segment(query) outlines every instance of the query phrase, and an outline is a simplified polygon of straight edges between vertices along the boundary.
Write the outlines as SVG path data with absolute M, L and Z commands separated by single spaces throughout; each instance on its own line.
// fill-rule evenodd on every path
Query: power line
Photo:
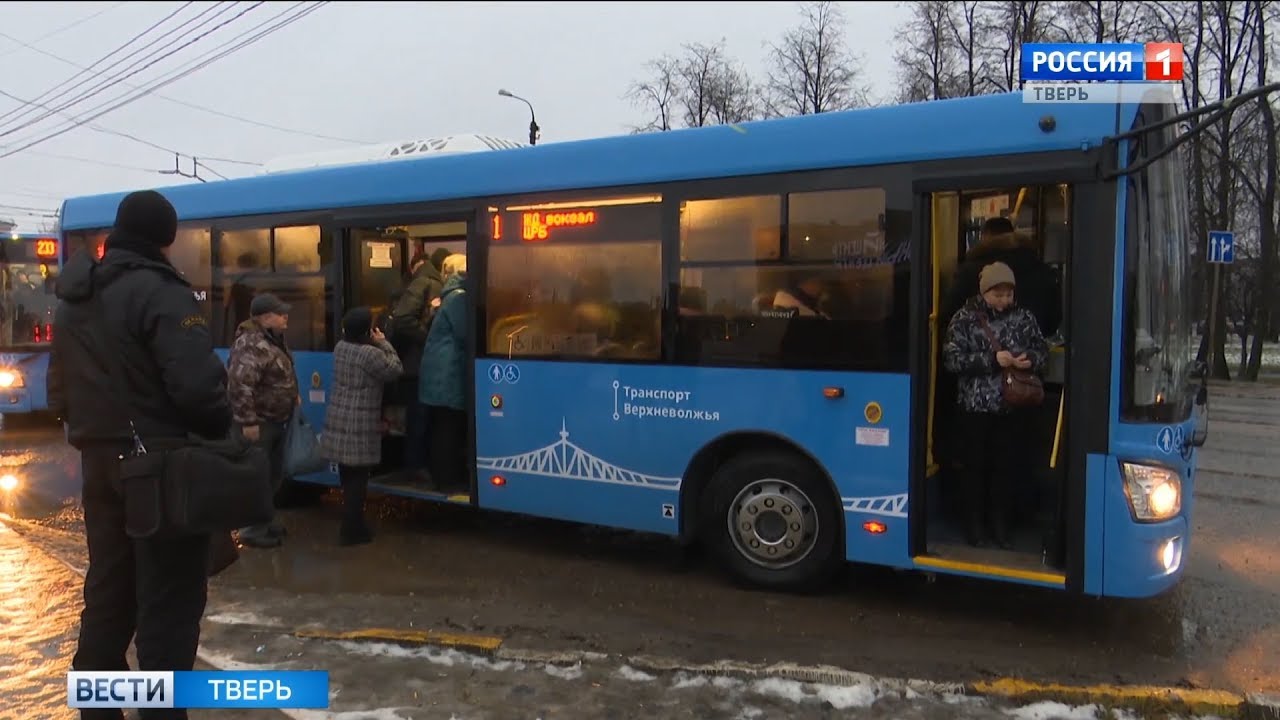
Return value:
M 164 152 L 192 157 L 186 154 L 139 137 L 129 133 L 116 130 L 93 123 L 84 123 L 85 127 L 95 131 L 128 139 L 147 146 Z M 27 100 L 0 89 L 0 95 L 21 103 L 35 104 L 48 108 L 44 105 Z M 261 163 L 246 161 L 216 158 L 207 158 L 211 160 L 246 165 L 261 166 Z M 59 114 L 69 118 L 77 122 L 80 118 L 65 112 L 60 112 Z
M 37 208 L 25 206 L 12 205 L 0 203 L 0 210 L 7 212 L 22 212 L 30 214 L 34 216 L 42 216 L 47 213 L 52 217 L 56 217 L 56 209 L 44 208 Z
M 317 3 L 223 51 L 209 57 L 193 67 L 182 70 L 131 97 L 126 98 L 70 125 L 50 132 L 44 136 L 1 154 L 0 158 L 7 157 L 52 139 L 137 100 L 161 88 L 190 75 L 219 60 L 224 58 L 301 19 L 328 3 L 327 1 Z M 292 7 L 238 37 L 243 37 L 291 12 L 304 3 L 298 3 Z M 234 43 L 237 39 L 233 39 L 221 47 Z M 232 162 L 225 159 L 220 160 L 226 162 Z M 95 110 L 104 106 L 100 105 Z M 215 158 L 205 158 L 211 160 Z
M 30 154 L 48 158 L 97 165 L 101 166 L 150 173 L 154 174 L 158 171 L 153 168 L 150 168 L 108 161 L 63 154 L 52 153 L 36 150 L 27 150 Z
M 53 37 L 76 27 L 122 6 L 127 3 L 122 1 L 114 4 L 80 19 L 67 24 L 36 38 L 33 42 L 38 42 Z M 17 51 L 17 48 L 9 48 L 0 53 L 0 57 L 5 57 Z M 30 47 L 24 42 L 18 40 L 7 35 L 3 36 L 7 38 L 19 45 Z
M 187 2 L 176 10 L 132 38 L 106 55 L 93 62 L 89 67 L 92 68 L 135 42 L 157 27 L 170 19 L 192 4 L 192 2 Z M 44 98 L 54 91 L 88 71 L 88 67 L 37 96 L 36 101 Z M 19 117 L 26 114 L 26 107 L 17 109 L 0 115 L 0 121 L 6 120 L 17 113 Z
M 43 120 L 99 94 L 105 90 L 119 83 L 123 79 L 135 75 L 178 52 L 187 48 L 213 33 L 232 23 L 261 5 L 263 1 L 259 1 L 209 30 L 189 40 L 179 47 L 152 59 L 140 68 L 133 69 L 141 60 L 135 62 L 118 75 L 79 96 L 65 102 L 42 115 L 24 124 L 0 132 L 0 136 L 7 136 L 38 123 Z M 212 21 L 214 17 L 199 24 L 196 29 Z M 197 18 L 193 18 L 183 25 L 188 24 Z
M 368 144 L 372 141 L 347 138 L 280 126 L 223 111 L 154 92 L 153 97 L 166 101 L 248 124 L 287 133 L 356 144 Z M 50 58 L 79 69 L 86 70 L 89 69 L 75 62 L 37 47 L 0 31 L 0 37 L 8 40 Z M 136 90 L 140 87 L 134 84 L 121 82 L 125 86 Z
M 18 190 L 0 190 L 0 195 L 8 195 L 38 199 L 46 199 L 61 200 L 61 196 L 43 192 L 35 192 L 36 188 L 23 188 Z

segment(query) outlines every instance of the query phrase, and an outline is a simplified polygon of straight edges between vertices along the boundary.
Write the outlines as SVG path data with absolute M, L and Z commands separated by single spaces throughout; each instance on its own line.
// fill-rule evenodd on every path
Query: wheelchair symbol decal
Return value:
M 499 384 L 505 382 L 509 384 L 517 384 L 521 375 L 517 366 L 513 364 L 505 365 L 499 363 L 495 363 L 490 365 L 487 373 L 492 383 Z

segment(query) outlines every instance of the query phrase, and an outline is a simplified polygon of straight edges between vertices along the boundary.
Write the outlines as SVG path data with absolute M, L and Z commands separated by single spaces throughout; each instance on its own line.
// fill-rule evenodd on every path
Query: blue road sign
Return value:
M 1219 264 L 1232 264 L 1234 259 L 1234 234 L 1229 231 L 1208 231 L 1208 262 Z

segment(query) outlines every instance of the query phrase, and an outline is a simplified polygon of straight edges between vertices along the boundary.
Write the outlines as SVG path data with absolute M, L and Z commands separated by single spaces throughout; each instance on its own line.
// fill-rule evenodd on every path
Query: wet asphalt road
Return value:
M 330 707 L 322 710 L 192 710 L 191 720 L 242 720 L 274 718 L 297 720 L 477 720 L 519 718 L 583 720 L 647 717 L 698 720 L 824 720 L 835 717 L 863 720 L 1004 720 L 1010 717 L 1043 720 L 1051 718 L 1133 720 L 1132 712 L 1040 702 L 1021 707 L 957 694 L 946 689 L 849 674 L 838 684 L 796 680 L 767 674 L 746 678 L 637 667 L 621 659 L 598 656 L 578 657 L 500 650 L 498 656 L 483 656 L 453 649 L 297 638 L 290 630 L 298 614 L 293 609 L 271 608 L 252 598 L 238 605 L 215 599 L 206 614 L 197 669 L 246 670 L 327 670 L 330 676 Z M 79 576 L 58 558 L 76 550 L 74 534 L 13 520 L 0 528 L 0 568 L 10 571 L 0 583 L 0 623 L 5 630 L 0 648 L 0 664 L 10 673 L 0 681 L 0 719 L 74 720 L 79 712 L 65 707 L 65 666 L 74 648 Z
M 618 655 L 663 655 L 704 663 L 722 659 L 831 665 L 876 675 L 960 682 L 1005 674 L 1061 683 L 1110 682 L 1195 686 L 1241 691 L 1280 691 L 1280 499 L 1280 388 L 1224 386 L 1213 392 L 1211 438 L 1203 454 L 1195 504 L 1195 532 L 1184 583 L 1171 594 L 1148 602 L 1065 597 L 1052 592 L 940 576 L 932 583 L 922 576 L 875 569 L 851 569 L 839 586 L 816 598 L 738 590 L 697 556 L 686 555 L 666 541 L 557 523 L 396 501 L 379 502 L 376 543 L 358 548 L 336 547 L 337 508 L 333 497 L 320 506 L 283 512 L 290 534 L 285 548 L 246 552 L 242 561 L 214 582 L 211 608 L 266 616 L 286 626 L 430 628 L 501 635 L 507 646 L 598 651 Z M 27 488 L 41 488 L 42 495 L 10 508 L 20 532 L 31 533 L 67 560 L 83 567 L 83 547 L 77 536 L 75 453 L 64 446 L 59 432 L 23 432 L 10 426 L 2 436 L 4 464 L 22 464 Z M 250 631 L 233 625 L 226 633 Z

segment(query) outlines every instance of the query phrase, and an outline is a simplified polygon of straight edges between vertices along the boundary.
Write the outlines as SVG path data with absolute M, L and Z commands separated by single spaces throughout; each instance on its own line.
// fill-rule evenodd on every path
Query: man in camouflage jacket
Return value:
M 228 375 L 228 392 L 234 421 L 246 439 L 263 447 L 270 457 L 273 487 L 278 491 L 283 481 L 283 458 L 286 429 L 295 407 L 300 403 L 298 383 L 292 357 L 282 334 L 287 328 L 290 307 L 272 294 L 262 294 L 253 298 L 250 308 L 250 318 L 239 325 L 230 351 Z M 277 523 L 242 528 L 238 534 L 243 543 L 258 547 L 274 547 L 279 545 L 284 531 Z

